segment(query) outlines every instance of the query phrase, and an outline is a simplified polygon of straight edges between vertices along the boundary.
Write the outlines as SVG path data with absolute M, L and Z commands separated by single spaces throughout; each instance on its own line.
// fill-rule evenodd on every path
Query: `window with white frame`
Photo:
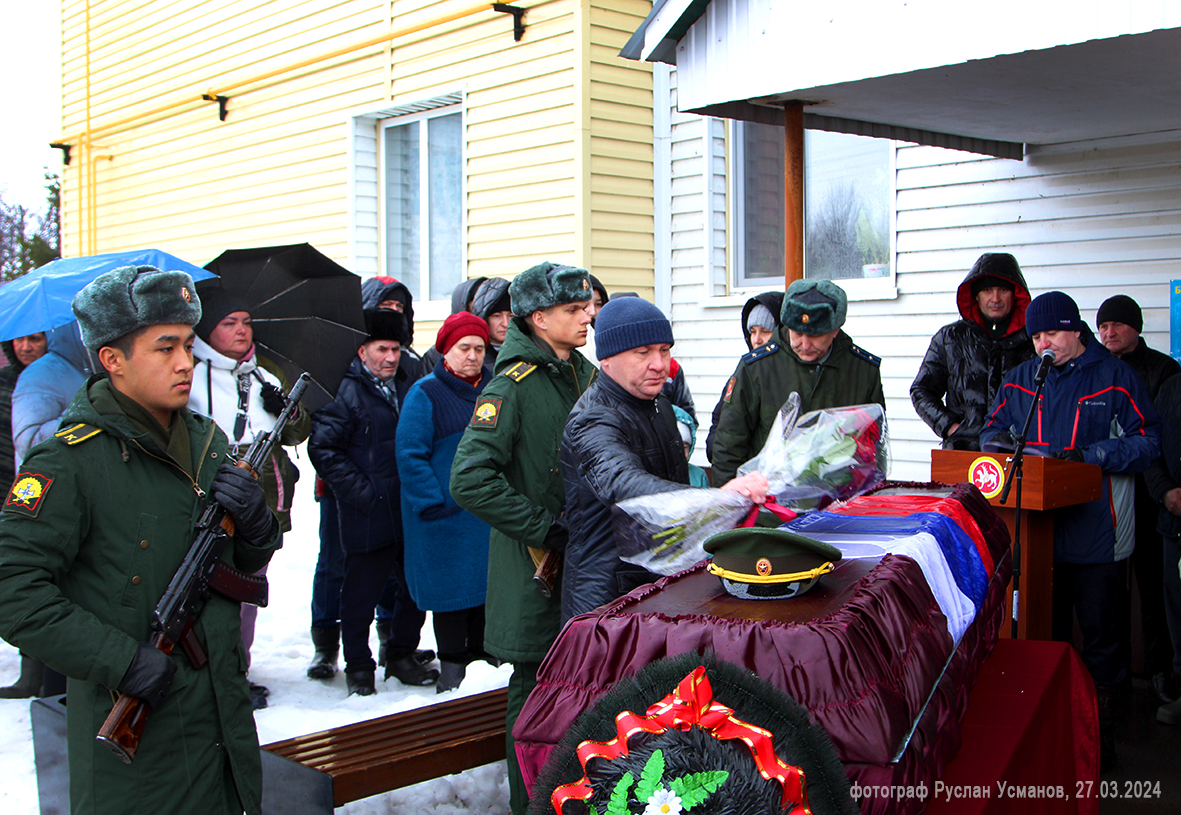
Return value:
M 893 141 L 809 129 L 805 134 L 805 276 L 810 278 L 853 279 L 891 277 L 891 218 Z M 784 252 L 784 129 L 777 126 L 737 121 L 733 132 L 732 195 L 734 288 L 781 287 L 785 269 Z
M 378 120 L 382 217 L 382 249 L 384 273 L 405 282 L 417 301 L 444 300 L 464 277 L 463 253 L 464 183 L 463 143 L 464 139 L 462 109 L 458 106 L 448 106 Z

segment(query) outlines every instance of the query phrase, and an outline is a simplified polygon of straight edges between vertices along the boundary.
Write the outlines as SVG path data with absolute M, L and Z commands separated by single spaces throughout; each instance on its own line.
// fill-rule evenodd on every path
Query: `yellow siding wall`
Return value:
M 85 183 L 94 167 L 95 252 L 154 246 L 202 264 L 227 248 L 307 241 L 347 266 L 351 254 L 350 179 L 353 116 L 462 91 L 467 139 L 467 275 L 511 275 L 543 258 L 588 264 L 610 288 L 629 288 L 651 297 L 653 259 L 651 74 L 648 67 L 620 59 L 616 53 L 651 8 L 647 0 L 557 0 L 519 4 L 527 8 L 525 38 L 514 43 L 511 16 L 486 11 L 330 62 L 315 61 L 325 54 L 440 15 L 473 7 L 471 0 L 342 0 L 332 3 L 268 0 L 92 0 L 88 21 L 85 0 L 63 0 L 63 139 L 76 143 L 88 124 L 96 133 L 93 162 L 77 147 L 63 178 L 63 237 L 66 256 L 88 253 Z M 246 79 L 307 60 L 312 66 L 227 92 Z M 219 123 L 216 103 L 198 100 L 210 89 L 228 94 L 228 120 Z

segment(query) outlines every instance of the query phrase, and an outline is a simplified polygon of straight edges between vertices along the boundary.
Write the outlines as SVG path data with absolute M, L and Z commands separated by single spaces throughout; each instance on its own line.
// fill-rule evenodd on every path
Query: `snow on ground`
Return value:
M 285 536 L 284 548 L 275 554 L 269 569 L 270 605 L 259 612 L 250 678 L 270 688 L 269 707 L 255 714 L 261 744 L 410 709 L 435 702 L 506 686 L 512 667 L 493 668 L 482 661 L 471 665 L 460 690 L 437 696 L 433 687 L 407 688 L 394 679 L 379 684 L 376 697 L 347 697 L 343 673 L 328 682 L 307 679 L 305 671 L 313 652 L 308 632 L 311 583 L 318 550 L 318 507 L 312 498 L 313 469 L 302 448 L 297 463 L 303 476 L 296 489 L 292 532 Z M 424 812 L 451 815 L 463 813 L 491 813 L 498 815 L 508 812 L 508 790 L 504 761 L 454 776 L 447 777 L 349 804 L 336 810 L 347 815 L 399 815 Z M 13 815 L 39 812 L 28 700 L 0 700 L 0 767 L 4 768 L 5 783 L 0 784 L 0 812 Z M 19 674 L 18 651 L 0 640 L 0 684 L 9 685 Z M 422 647 L 435 648 L 430 616 L 422 632 Z M 376 637 L 371 633 L 371 646 L 376 654 Z

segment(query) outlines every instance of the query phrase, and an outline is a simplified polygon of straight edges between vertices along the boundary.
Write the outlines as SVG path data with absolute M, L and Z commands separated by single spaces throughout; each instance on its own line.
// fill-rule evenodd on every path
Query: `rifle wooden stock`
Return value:
M 558 578 L 562 557 L 561 553 L 549 548 L 539 563 L 532 580 L 544 596 L 548 598 L 552 596 L 554 586 Z
M 119 693 L 112 709 L 98 731 L 96 739 L 106 746 L 125 764 L 130 764 L 136 755 L 151 708 L 145 701 L 125 693 Z M 162 635 L 156 634 L 150 644 L 166 654 L 171 654 L 175 646 Z

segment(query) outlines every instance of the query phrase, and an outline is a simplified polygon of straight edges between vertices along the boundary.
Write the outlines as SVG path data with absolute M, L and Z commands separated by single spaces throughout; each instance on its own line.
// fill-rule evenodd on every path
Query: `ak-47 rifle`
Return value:
M 192 630 L 206 605 L 212 590 L 234 600 L 264 607 L 268 600 L 266 579 L 239 572 L 222 561 L 222 556 L 234 533 L 234 520 L 222 506 L 209 498 L 197 524 L 197 534 L 185 558 L 156 606 L 149 644 L 165 654 L 171 654 L 176 646 L 181 645 L 194 668 L 201 669 L 209 660 Z M 119 759 L 128 764 L 135 758 L 151 707 L 138 697 L 121 693 L 95 738 L 112 750 Z M 286 397 L 286 404 L 270 431 L 255 438 L 244 459 L 236 463 L 257 478 L 284 428 L 293 415 L 311 379 L 305 374 L 300 377 Z

